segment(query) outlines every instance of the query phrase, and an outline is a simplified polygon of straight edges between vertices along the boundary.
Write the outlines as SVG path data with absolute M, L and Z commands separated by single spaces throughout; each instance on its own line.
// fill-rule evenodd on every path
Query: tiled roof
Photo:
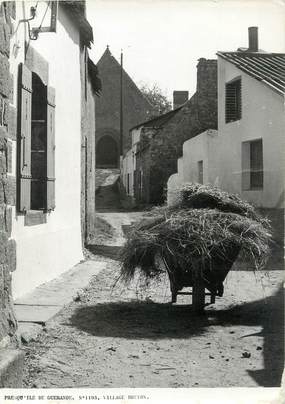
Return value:
M 269 86 L 280 94 L 285 95 L 285 53 L 272 53 L 250 52 L 218 52 L 217 55 L 233 64 L 241 70 L 258 80 Z

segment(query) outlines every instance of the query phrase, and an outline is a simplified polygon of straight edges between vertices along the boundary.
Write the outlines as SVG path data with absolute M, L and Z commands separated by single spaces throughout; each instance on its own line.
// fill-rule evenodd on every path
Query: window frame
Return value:
M 238 121 L 242 119 L 242 78 L 243 77 L 239 76 L 225 83 L 225 124 Z M 229 93 L 230 91 L 234 91 L 234 95 Z M 238 82 L 240 84 L 237 86 Z M 234 106 L 231 104 L 235 104 Z
M 55 209 L 55 169 L 54 165 L 55 157 L 55 90 L 47 84 L 44 83 L 40 75 L 34 69 L 30 69 L 25 63 L 19 63 L 18 90 L 18 126 L 17 149 L 17 213 L 26 215 L 25 225 L 41 224 L 46 222 L 43 215 Z M 41 82 L 46 91 L 44 102 L 46 109 L 46 120 L 45 124 L 46 140 L 46 156 L 45 163 L 46 171 L 42 179 L 45 185 L 45 193 L 43 207 L 36 210 L 32 204 L 32 191 L 31 186 L 33 178 L 32 173 L 32 128 L 33 116 L 32 107 L 33 85 L 32 77 L 34 73 Z
M 259 191 L 264 189 L 264 152 L 263 141 L 262 137 L 257 139 L 254 139 L 247 141 L 242 142 L 242 190 L 247 191 Z M 261 154 L 258 164 L 254 164 L 252 156 L 252 145 L 261 142 Z M 253 185 L 253 174 L 260 173 L 261 177 L 260 183 L 257 185 Z M 260 166 L 255 168 L 254 165 Z

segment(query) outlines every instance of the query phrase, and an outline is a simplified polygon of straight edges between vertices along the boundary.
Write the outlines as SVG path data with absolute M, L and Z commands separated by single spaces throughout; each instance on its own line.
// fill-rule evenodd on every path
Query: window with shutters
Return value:
M 20 114 L 19 125 L 20 129 L 18 144 L 18 178 L 19 176 L 17 197 L 18 211 L 25 213 L 32 211 L 49 211 L 55 209 L 55 198 L 54 191 L 55 183 L 54 160 L 55 145 L 54 144 L 54 124 L 55 102 L 55 94 L 54 89 L 44 84 L 38 75 L 31 71 L 23 64 L 21 64 L 19 74 L 19 108 Z
M 263 144 L 262 139 L 258 139 L 252 141 L 242 142 L 242 186 L 243 190 L 257 190 L 263 188 L 264 171 L 263 164 Z
M 236 121 L 241 119 L 241 111 L 242 107 L 241 102 L 241 78 L 239 78 L 227 83 L 226 82 L 225 93 L 225 119 L 226 123 Z

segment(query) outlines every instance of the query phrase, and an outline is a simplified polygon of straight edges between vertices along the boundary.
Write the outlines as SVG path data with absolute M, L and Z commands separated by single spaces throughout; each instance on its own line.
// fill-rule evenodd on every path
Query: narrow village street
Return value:
M 119 274 L 119 265 L 117 254 L 124 240 L 122 229 L 142 216 L 143 212 L 110 211 L 112 202 L 112 190 L 106 187 L 109 210 L 96 214 L 102 222 L 107 222 L 113 227 L 114 235 L 109 240 L 103 237 L 100 244 L 89 245 L 88 259 L 107 262 L 106 268 L 93 278 L 88 287 L 75 296 L 74 301 L 48 322 L 44 331 L 36 341 L 32 341 L 25 346 L 27 361 L 24 387 L 48 388 L 65 387 L 75 388 L 130 387 L 191 387 L 276 386 L 280 384 L 283 365 L 283 357 L 282 272 L 277 270 L 255 273 L 251 271 L 231 271 L 225 283 L 225 295 L 214 304 L 207 307 L 204 315 L 198 316 L 191 311 L 191 296 L 179 296 L 177 304 L 171 305 L 168 278 L 164 278 L 146 288 L 140 289 L 138 280 L 127 287 L 119 283 L 115 284 Z
M 0 403 L 31 402 L 51 403 L 119 400 L 123 403 L 140 400 L 158 404 L 155 389 L 164 388 L 164 403 L 263 403 L 279 402 L 285 388 L 284 353 L 284 237 L 285 231 L 284 120 L 285 73 L 284 8 L 280 1 L 249 1 L 247 6 L 237 1 L 178 1 L 82 0 L 24 1 L 6 0 L 0 3 Z M 217 388 L 229 388 L 233 398 L 215 396 Z M 250 388 L 250 394 L 243 400 L 237 391 Z M 60 394 L 70 388 L 71 395 Z M 56 395 L 44 394 L 52 389 Z M 256 402 L 250 397 L 256 391 Z

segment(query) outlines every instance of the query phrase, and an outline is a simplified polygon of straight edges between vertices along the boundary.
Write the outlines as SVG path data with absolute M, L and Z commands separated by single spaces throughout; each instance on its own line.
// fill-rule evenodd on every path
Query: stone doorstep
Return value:
M 43 284 L 36 288 L 31 292 L 24 296 L 15 300 L 14 307 L 15 312 L 18 323 L 18 330 L 17 332 L 19 339 L 26 343 L 36 339 L 48 321 L 58 313 L 66 305 L 72 302 L 77 293 L 88 285 L 92 277 L 96 275 L 106 267 L 107 263 L 102 261 L 88 260 L 77 265 L 57 278 Z

